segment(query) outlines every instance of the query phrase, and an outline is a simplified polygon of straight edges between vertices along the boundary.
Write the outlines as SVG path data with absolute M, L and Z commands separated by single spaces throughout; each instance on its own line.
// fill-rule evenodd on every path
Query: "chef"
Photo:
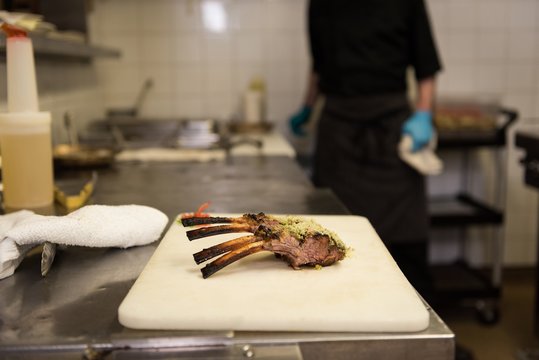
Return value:
M 413 151 L 419 150 L 429 142 L 433 134 L 432 111 L 436 74 L 442 69 L 429 23 L 427 10 L 423 0 L 310 0 L 308 14 L 312 67 L 305 104 L 289 121 L 293 132 L 300 135 L 311 114 L 311 110 L 320 94 L 324 96 L 325 103 L 319 119 L 313 168 L 313 182 L 318 186 L 331 188 L 352 213 L 367 217 L 390 250 L 404 272 L 419 290 L 428 284 L 422 284 L 427 262 L 427 239 L 428 223 L 425 181 L 424 177 L 400 160 L 397 153 L 397 147 L 402 135 L 407 133 L 413 140 Z M 417 99 L 412 107 L 407 96 L 406 72 L 410 66 L 414 69 L 417 85 Z

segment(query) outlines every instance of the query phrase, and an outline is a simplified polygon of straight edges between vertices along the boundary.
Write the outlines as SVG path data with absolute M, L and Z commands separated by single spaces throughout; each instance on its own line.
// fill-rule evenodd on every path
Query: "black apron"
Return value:
M 352 214 L 366 216 L 386 244 L 422 241 L 427 240 L 428 224 L 425 178 L 399 159 L 396 149 L 401 136 L 401 126 L 411 113 L 411 108 L 405 94 L 388 94 L 347 98 L 327 97 L 319 122 L 313 172 L 313 180 L 316 186 L 331 188 L 337 196 L 347 207 Z

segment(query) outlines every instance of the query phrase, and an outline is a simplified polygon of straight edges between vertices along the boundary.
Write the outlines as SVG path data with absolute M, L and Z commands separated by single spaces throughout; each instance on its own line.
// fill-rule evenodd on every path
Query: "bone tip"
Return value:
M 192 219 L 190 218 L 181 218 L 181 219 L 177 221 L 182 224 L 184 226 L 190 226 L 192 222 Z
M 201 272 L 204 279 L 208 278 L 209 277 L 217 271 L 217 270 L 219 270 L 214 267 L 209 265 L 207 265 L 201 269 Z

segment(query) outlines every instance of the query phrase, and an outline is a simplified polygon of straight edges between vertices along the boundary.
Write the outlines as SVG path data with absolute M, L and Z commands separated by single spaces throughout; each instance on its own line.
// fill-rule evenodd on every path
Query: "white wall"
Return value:
M 110 107 L 131 106 L 145 78 L 153 78 L 155 84 L 143 105 L 142 114 L 153 117 L 206 117 L 229 118 L 237 113 L 242 95 L 252 78 L 260 76 L 266 80 L 268 91 L 268 117 L 273 120 L 282 120 L 300 105 L 302 91 L 306 78 L 308 61 L 305 37 L 304 0 L 165 0 L 151 1 L 129 0 L 97 0 L 91 20 L 93 41 L 121 49 L 124 54 L 121 60 L 99 61 L 98 67 L 104 86 L 106 105 Z
M 439 80 L 438 90 L 441 96 L 453 95 L 492 96 L 499 99 L 502 104 L 517 109 L 521 115 L 519 121 L 509 134 L 507 165 L 506 223 L 505 230 L 505 260 L 507 264 L 520 265 L 535 263 L 537 215 L 537 196 L 535 190 L 523 186 L 523 172 L 519 161 L 523 154 L 514 147 L 514 130 L 532 128 L 539 124 L 539 9 L 539 3 L 535 0 L 428 0 L 433 22 L 445 69 Z M 486 183 L 487 187 L 492 186 L 495 175 L 493 171 L 494 161 L 485 151 L 476 156 L 475 168 L 487 174 Z M 473 256 L 478 263 L 488 259 L 488 251 L 482 251 L 484 247 L 474 244 Z M 436 185 L 444 179 L 432 179 L 432 189 L 438 190 L 443 187 L 451 187 L 454 183 L 446 183 L 442 186 Z M 488 191 L 483 191 L 487 198 L 491 197 Z

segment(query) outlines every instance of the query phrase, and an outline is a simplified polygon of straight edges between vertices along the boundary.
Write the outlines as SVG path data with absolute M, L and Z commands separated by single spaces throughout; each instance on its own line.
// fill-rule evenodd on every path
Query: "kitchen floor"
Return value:
M 456 335 L 457 346 L 465 351 L 457 351 L 457 359 L 492 360 L 502 359 L 533 360 L 539 359 L 539 337 L 535 337 L 533 333 L 534 290 L 535 274 L 534 269 L 511 269 L 503 271 L 504 276 L 500 309 L 501 319 L 494 325 L 483 325 L 477 319 L 475 311 L 471 308 L 460 307 L 434 308 Z M 471 353 L 473 357 L 465 357 L 467 350 Z

